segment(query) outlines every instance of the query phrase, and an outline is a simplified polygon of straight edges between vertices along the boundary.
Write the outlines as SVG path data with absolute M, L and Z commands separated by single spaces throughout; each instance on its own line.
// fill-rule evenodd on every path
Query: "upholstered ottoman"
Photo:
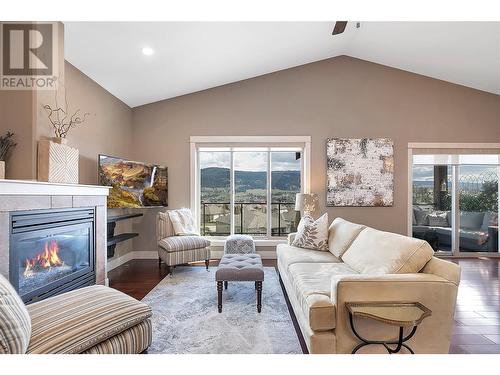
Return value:
M 215 275 L 217 284 L 218 298 L 218 312 L 222 313 L 222 298 L 223 282 L 225 289 L 227 289 L 229 281 L 251 281 L 255 282 L 255 288 L 257 291 L 257 311 L 261 313 L 262 287 L 262 283 L 264 280 L 264 273 L 260 255 L 256 254 L 227 254 L 222 257 Z
M 225 242 L 224 249 L 224 254 L 251 254 L 255 253 L 255 247 L 254 242 L 252 237 L 247 235 L 242 235 L 236 234 L 238 235 L 231 235 L 227 237 Z

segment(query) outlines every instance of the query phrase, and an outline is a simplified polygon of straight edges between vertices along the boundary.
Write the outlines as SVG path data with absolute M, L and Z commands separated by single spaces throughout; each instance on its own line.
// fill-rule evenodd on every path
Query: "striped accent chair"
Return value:
M 171 221 L 168 212 L 159 212 L 157 216 L 157 239 L 158 245 L 159 267 L 162 261 L 167 265 L 167 272 L 172 274 L 172 268 L 178 265 L 194 262 L 205 261 L 205 265 L 208 271 L 210 255 L 210 241 L 200 236 L 176 236 L 176 235 Z
M 0 354 L 75 354 L 79 353 L 102 354 L 138 354 L 146 351 L 152 341 L 151 312 L 150 307 L 119 291 L 100 285 L 85 287 L 59 295 L 25 306 L 8 281 L 0 274 Z

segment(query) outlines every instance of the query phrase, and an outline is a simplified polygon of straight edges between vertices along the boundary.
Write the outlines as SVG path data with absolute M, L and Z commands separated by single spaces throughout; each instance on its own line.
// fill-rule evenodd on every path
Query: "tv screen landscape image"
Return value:
M 107 202 L 108 208 L 138 208 L 152 206 L 168 206 L 168 178 L 167 167 L 123 159 L 106 155 L 99 155 L 98 167 L 99 171 L 99 184 L 112 187 L 109 194 Z

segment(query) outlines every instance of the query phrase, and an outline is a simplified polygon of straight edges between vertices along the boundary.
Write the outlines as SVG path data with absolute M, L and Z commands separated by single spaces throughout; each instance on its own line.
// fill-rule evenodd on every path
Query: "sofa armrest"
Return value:
M 292 245 L 293 242 L 297 233 L 295 232 L 296 233 L 292 233 L 288 234 L 287 239 L 287 241 L 288 245 Z
M 345 306 L 345 302 L 364 302 L 373 301 L 396 302 L 420 302 L 432 311 L 432 315 L 421 323 L 415 336 L 409 341 L 409 345 L 418 353 L 448 353 L 451 335 L 458 285 L 434 274 L 418 273 L 414 274 L 358 275 L 337 276 L 332 278 L 331 291 L 332 302 L 336 305 L 337 315 L 336 329 L 337 353 L 349 353 L 358 342 L 351 329 L 349 322 L 349 316 Z M 378 323 L 369 319 L 357 319 L 356 328 L 363 337 L 374 339 L 391 339 L 395 337 L 397 328 Z

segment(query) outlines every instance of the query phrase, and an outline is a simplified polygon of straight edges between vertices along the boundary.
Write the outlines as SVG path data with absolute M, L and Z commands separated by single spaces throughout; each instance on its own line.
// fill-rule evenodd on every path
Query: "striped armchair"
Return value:
M 137 354 L 146 351 L 152 341 L 151 312 L 150 307 L 119 291 L 100 285 L 86 287 L 58 295 L 26 306 L 6 278 L 0 275 L 0 354 L 75 354 L 79 353 L 98 354 Z
M 159 212 L 157 216 L 157 236 L 158 246 L 159 266 L 163 260 L 167 267 L 167 273 L 172 274 L 172 268 L 177 265 L 186 264 L 192 262 L 205 261 L 205 265 L 208 271 L 210 255 L 210 242 L 201 236 L 176 236 L 172 223 L 169 216 L 168 212 Z

